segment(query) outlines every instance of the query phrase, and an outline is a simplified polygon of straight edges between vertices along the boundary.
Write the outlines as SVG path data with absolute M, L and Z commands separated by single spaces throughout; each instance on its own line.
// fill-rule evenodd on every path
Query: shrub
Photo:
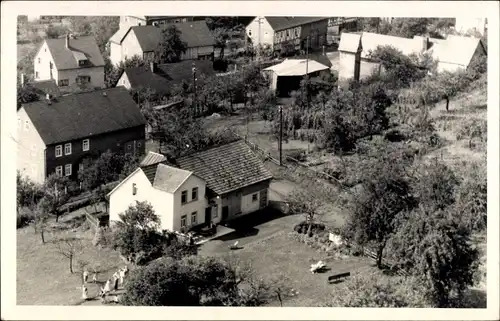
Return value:
M 35 218 L 34 214 L 29 212 L 25 212 L 23 213 L 18 213 L 16 223 L 17 229 L 22 228 L 29 225 L 33 222 L 34 222 Z
M 312 223 L 311 232 L 310 236 L 314 235 L 318 235 L 325 230 L 325 225 L 322 223 Z M 294 231 L 298 232 L 299 233 L 307 233 L 309 225 L 309 223 L 305 221 L 299 223 L 294 226 Z

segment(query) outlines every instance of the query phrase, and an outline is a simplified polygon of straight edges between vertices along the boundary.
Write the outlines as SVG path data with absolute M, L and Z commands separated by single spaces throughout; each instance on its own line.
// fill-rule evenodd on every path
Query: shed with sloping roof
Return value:
M 300 88 L 300 84 L 306 75 L 310 77 L 316 77 L 322 72 L 330 72 L 330 68 L 314 60 L 306 59 L 285 59 L 283 62 L 263 69 L 263 73 L 270 79 L 270 89 L 276 92 L 277 97 L 283 98 L 284 97 L 289 97 L 291 92 Z
M 487 50 L 482 40 L 478 38 L 463 36 L 449 35 L 445 40 L 435 44 L 429 51 L 434 60 L 438 61 L 437 68 L 438 72 L 447 71 L 454 72 L 460 70 L 467 70 L 467 69 L 474 59 L 487 55 Z

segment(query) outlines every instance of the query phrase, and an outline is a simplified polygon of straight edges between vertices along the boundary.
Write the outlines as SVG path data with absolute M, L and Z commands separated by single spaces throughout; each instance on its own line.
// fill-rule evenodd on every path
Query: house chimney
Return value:
M 157 64 L 154 62 L 150 62 L 150 69 L 152 73 L 155 73 L 157 70 Z
M 69 33 L 66 35 L 65 44 L 66 49 L 69 49 L 69 41 L 70 37 Z

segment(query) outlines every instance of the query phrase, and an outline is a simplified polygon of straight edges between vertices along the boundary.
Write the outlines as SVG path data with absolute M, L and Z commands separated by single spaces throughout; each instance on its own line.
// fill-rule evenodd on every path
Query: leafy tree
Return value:
M 417 35 L 425 35 L 428 33 L 428 29 L 432 22 L 433 22 L 431 18 L 394 18 L 392 22 L 392 26 L 390 34 L 396 36 L 408 38 L 412 38 Z
M 184 242 L 175 237 L 169 243 L 164 246 L 164 256 L 173 258 L 177 260 L 184 258 L 182 257 L 194 256 L 198 254 L 198 247 L 195 245 L 191 245 L 186 242 Z
M 177 29 L 175 25 L 171 25 L 162 31 L 162 40 L 157 51 L 157 56 L 162 63 L 169 62 L 175 62 L 180 61 L 181 55 L 186 52 L 187 48 L 187 43 L 181 39 L 181 32 Z
M 45 32 L 48 38 L 52 38 L 52 39 L 56 38 L 60 38 L 62 36 L 67 34 L 69 30 L 61 26 L 55 26 L 51 24 L 45 29 Z
M 39 99 L 39 95 L 37 93 L 35 88 L 28 84 L 22 86 L 18 83 L 17 90 L 17 109 L 18 109 L 22 106 L 20 105 L 40 100 Z
M 448 209 L 433 211 L 421 207 L 416 210 L 402 214 L 398 229 L 391 241 L 391 254 L 398 263 L 397 266 L 416 277 L 423 286 L 427 298 L 437 307 L 449 307 L 454 298 L 460 298 L 467 287 L 473 285 L 473 277 L 478 267 L 478 251 L 470 243 L 470 231 L 459 225 L 454 217 L 456 213 Z
M 23 177 L 18 170 L 17 175 L 17 209 L 18 213 L 21 207 L 26 207 L 31 208 L 37 204 L 41 198 L 43 194 L 41 186 L 40 186 L 31 180 L 27 177 Z
M 123 72 L 126 68 L 131 68 L 145 66 L 146 62 L 138 55 L 135 55 L 122 61 L 116 66 L 113 66 L 109 58 L 105 56 L 105 81 L 106 87 L 110 88 L 116 86 L 117 83 Z
M 55 248 L 58 253 L 69 260 L 69 267 L 70 273 L 74 273 L 73 268 L 73 262 L 76 256 L 83 251 L 83 247 L 82 240 L 78 237 L 68 235 L 55 241 Z
M 460 183 L 458 178 L 453 171 L 445 163 L 438 161 L 436 158 L 420 166 L 419 172 L 415 178 L 415 182 L 412 184 L 416 195 L 418 195 L 419 201 L 420 204 L 431 210 L 442 210 L 451 205 L 455 202 L 455 192 Z
M 478 163 L 475 162 L 463 167 L 465 175 L 461 183 L 456 192 L 456 212 L 462 214 L 459 218 L 461 222 L 468 230 L 475 231 L 481 231 L 485 229 L 487 224 L 487 177 L 486 162 Z
M 300 188 L 301 189 L 294 189 L 288 197 L 287 201 L 291 213 L 299 213 L 304 215 L 307 223 L 308 223 L 308 229 L 307 231 L 308 235 L 311 235 L 312 226 L 316 219 L 319 214 L 319 210 L 322 205 L 318 198 L 318 196 L 311 193 L 310 192 Z
M 245 270 L 235 266 L 228 261 L 209 257 L 187 257 L 181 260 L 176 260 L 168 258 L 155 261 L 148 265 L 133 272 L 125 287 L 125 292 L 123 299 L 124 305 L 139 306 L 255 306 L 263 304 L 268 293 L 267 289 L 262 286 L 257 286 L 257 282 L 249 277 Z
M 381 79 L 384 79 L 386 83 L 391 85 L 393 88 L 408 87 L 413 82 L 424 77 L 427 72 L 416 63 L 417 57 L 410 57 L 405 55 L 400 51 L 394 47 L 390 46 L 378 46 L 374 51 L 369 54 L 370 58 L 379 62 L 384 73 L 381 75 Z
M 353 276 L 346 281 L 343 287 L 332 292 L 330 300 L 326 305 L 330 307 L 373 307 L 396 308 L 400 307 L 419 308 L 431 307 L 429 303 L 423 294 L 423 290 L 418 286 L 416 281 L 412 279 L 396 276 L 389 278 L 374 273 L 372 274 L 360 274 Z
M 165 235 L 158 232 L 160 225 L 160 219 L 150 204 L 146 202 L 137 202 L 136 205 L 132 205 L 123 213 L 119 215 L 120 219 L 117 223 L 114 233 L 114 242 L 113 247 L 120 250 L 122 254 L 128 256 L 132 254 L 136 256 L 136 263 L 145 263 L 161 256 L 163 251 L 163 247 L 166 241 Z
M 56 223 L 61 215 L 59 208 L 63 205 L 69 200 L 70 196 L 67 192 L 67 188 L 71 187 L 70 180 L 65 176 L 57 176 L 56 174 L 52 174 L 47 177 L 43 185 L 43 196 L 40 201 L 40 205 L 44 211 L 51 214 L 56 216 Z
M 347 238 L 362 246 L 373 244 L 376 250 L 377 266 L 381 268 L 385 248 L 392 234 L 396 232 L 395 222 L 399 213 L 411 209 L 416 205 L 405 170 L 406 164 L 405 157 L 400 152 L 386 151 L 382 145 L 372 157 L 371 166 L 366 167 L 361 185 L 361 191 L 356 193 L 351 200 L 349 217 L 345 226 L 344 233 Z
M 213 31 L 214 36 L 215 40 L 215 46 L 213 47 L 220 49 L 219 59 L 223 59 L 224 57 L 224 52 L 227 46 L 230 37 L 227 29 L 219 28 Z
M 33 225 L 35 234 L 39 234 L 43 245 L 44 243 L 45 245 L 45 233 L 48 229 L 48 228 L 47 224 L 49 216 L 47 212 L 45 212 L 43 208 L 39 202 L 37 205 L 33 207 L 34 219 L 34 223 Z
M 477 138 L 484 142 L 487 135 L 487 121 L 480 119 L 467 119 L 460 127 L 456 135 L 457 140 L 460 140 L 466 138 L 468 139 L 468 145 L 471 150 L 473 146 L 473 139 Z

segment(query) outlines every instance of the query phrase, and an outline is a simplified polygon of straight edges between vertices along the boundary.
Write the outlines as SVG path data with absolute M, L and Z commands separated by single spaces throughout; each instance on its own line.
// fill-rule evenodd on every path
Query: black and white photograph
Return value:
M 67 318 L 106 318 L 100 311 L 113 318 L 150 318 L 150 314 L 113 313 L 123 307 L 200 307 L 223 308 L 221 314 L 197 311 L 178 317 L 162 311 L 159 318 L 222 318 L 251 319 L 253 313 L 224 308 L 252 307 L 271 314 L 254 314 L 260 318 L 283 318 L 288 308 L 305 308 L 285 318 L 356 318 L 335 308 L 395 308 L 378 317 L 376 309 L 360 318 L 424 319 L 428 310 L 429 319 L 498 319 L 498 146 L 498 2 L 480 1 L 469 13 L 459 1 L 436 2 L 436 10 L 420 1 L 396 1 L 399 10 L 385 1 L 295 2 L 267 1 L 260 6 L 238 1 L 219 2 L 105 2 L 99 15 L 100 1 L 47 3 L 38 11 L 12 1 L 9 29 L 2 27 L 2 176 L 2 253 L 2 282 L 2 294 L 9 297 L 8 321 L 25 309 L 51 307 L 50 313 L 29 316 L 33 318 L 55 319 L 59 306 L 67 309 Z M 426 308 L 399 317 L 390 315 L 408 308 Z M 322 308 L 323 317 L 309 312 L 309 308 Z M 442 313 L 433 318 L 432 309 Z

